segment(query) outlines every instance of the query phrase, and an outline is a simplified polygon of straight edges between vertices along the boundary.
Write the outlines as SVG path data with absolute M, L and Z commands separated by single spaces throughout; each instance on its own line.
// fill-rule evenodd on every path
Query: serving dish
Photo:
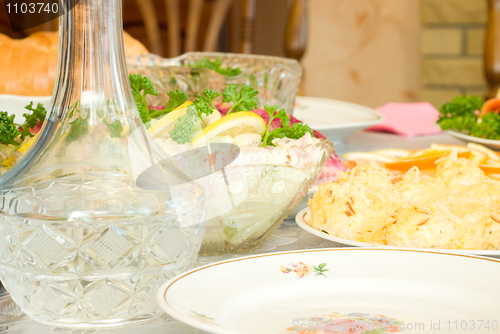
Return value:
M 307 193 L 309 188 L 315 181 L 333 150 L 333 144 L 328 140 L 320 140 L 309 147 L 309 153 L 297 148 L 291 148 L 288 154 L 302 154 L 308 161 L 306 166 L 293 166 L 275 163 L 260 163 L 250 156 L 245 157 L 245 153 L 238 159 L 224 168 L 224 173 L 220 172 L 214 173 L 198 181 L 205 186 L 208 192 L 208 211 L 204 237 L 200 251 L 200 255 L 210 255 L 226 253 L 247 252 L 260 246 L 263 240 L 277 228 Z M 259 152 L 257 156 L 263 156 Z
M 484 145 L 493 149 L 500 150 L 500 140 L 485 139 L 464 134 L 456 131 L 450 130 L 446 130 L 445 132 L 456 138 L 469 142 L 477 143 L 483 145 Z
M 298 251 L 265 254 L 213 263 L 176 276 L 161 287 L 157 295 L 157 301 L 161 309 L 176 319 L 196 328 L 212 333 L 226 334 L 251 333 L 370 333 L 378 323 L 378 333 L 430 333 L 432 324 L 439 322 L 441 327 L 440 333 L 456 333 L 454 322 L 469 321 L 480 319 L 498 322 L 500 315 L 500 289 L 496 281 L 500 271 L 500 261 L 488 258 L 419 250 L 368 248 L 340 248 Z M 483 329 L 473 333 L 492 333 Z
M 142 71 L 148 68 L 192 67 L 195 62 L 201 59 L 207 59 L 212 61 L 221 59 L 222 67 L 238 67 L 242 73 L 232 76 L 222 75 L 224 80 L 223 85 L 228 84 L 235 84 L 239 85 L 246 84 L 252 86 L 255 90 L 259 91 L 259 102 L 258 107 L 263 108 L 265 104 L 272 105 L 277 104 L 291 114 L 293 113 L 295 100 L 296 95 L 302 75 L 302 68 L 299 62 L 295 60 L 287 58 L 258 55 L 239 54 L 211 52 L 190 52 L 174 58 L 164 58 L 151 54 L 127 57 L 127 65 L 130 71 L 134 73 L 138 67 Z M 210 72 L 220 76 L 216 71 L 208 70 Z M 207 86 L 202 89 L 211 88 Z
M 24 123 L 23 114 L 27 112 L 24 108 L 25 106 L 29 105 L 32 100 L 35 107 L 38 103 L 42 103 L 47 110 L 52 96 L 25 96 L 5 94 L 0 94 L 0 111 L 6 111 L 10 114 L 15 114 L 15 121 L 20 124 Z
M 209 209 L 206 218 L 206 227 L 200 255 L 209 255 L 225 253 L 245 252 L 258 247 L 263 240 L 275 230 L 297 204 L 317 178 L 333 152 L 333 144 L 328 139 L 316 139 L 309 141 L 303 133 L 301 140 L 265 148 L 261 145 L 253 147 L 240 147 L 241 155 L 237 162 L 227 165 L 224 169 L 198 179 L 208 189 Z M 294 60 L 276 57 L 218 53 L 188 53 L 177 58 L 167 59 L 152 55 L 127 58 L 129 72 L 147 76 L 159 92 L 158 96 L 148 96 L 148 104 L 154 107 L 164 105 L 170 99 L 167 93 L 175 88 L 186 92 L 192 100 L 206 88 L 221 92 L 229 84 L 248 84 L 258 91 L 257 109 L 254 115 L 270 118 L 268 112 L 260 108 L 267 104 L 283 107 L 288 111 L 293 110 L 295 96 L 302 71 L 300 65 Z M 162 130 L 158 130 L 159 135 L 153 137 L 169 156 L 186 152 L 184 147 L 172 144 L 172 138 Z M 222 67 L 240 68 L 241 73 L 230 76 L 205 68 L 199 68 L 194 65 L 200 59 L 222 62 Z M 225 116 L 227 111 L 219 104 L 221 116 Z M 221 96 L 213 100 L 216 104 L 222 102 Z M 230 137 L 218 140 L 237 140 Z
M 385 119 L 381 114 L 371 108 L 352 103 L 341 101 L 322 98 L 300 96 L 296 98 L 296 104 L 293 115 L 316 130 L 321 130 L 328 134 L 328 138 L 335 142 L 343 138 L 356 131 L 364 129 L 380 123 Z
M 296 216 L 296 222 L 301 228 L 307 232 L 324 239 L 329 240 L 341 244 L 345 246 L 356 247 L 372 247 L 392 249 L 407 249 L 409 248 L 372 244 L 355 241 L 337 237 L 324 232 L 318 230 L 310 226 L 304 219 L 305 215 L 310 208 L 305 208 L 300 211 Z M 491 257 L 500 258 L 500 250 L 481 250 L 463 249 L 459 250 L 455 249 L 423 249 L 425 250 L 429 250 L 457 254 L 482 256 L 486 256 Z

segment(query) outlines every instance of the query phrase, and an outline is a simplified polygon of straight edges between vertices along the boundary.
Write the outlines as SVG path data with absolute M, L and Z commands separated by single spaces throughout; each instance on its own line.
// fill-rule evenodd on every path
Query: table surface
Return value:
M 0 294 L 0 334 L 30 334 L 34 333 L 41 334 L 53 333 L 84 334 L 94 333 L 99 334 L 135 334 L 139 333 L 158 334 L 186 334 L 205 333 L 177 321 L 166 314 L 146 324 L 127 328 L 108 330 L 85 331 L 56 328 L 39 324 L 26 317 L 17 305 L 13 303 L 8 293 L 4 292 Z M 335 145 L 336 152 L 340 157 L 347 152 L 358 151 L 371 151 L 383 148 L 399 148 L 408 149 L 427 148 L 433 143 L 464 145 L 464 142 L 446 134 L 407 138 L 393 134 L 365 131 L 361 131 L 352 134 Z M 202 257 L 198 259 L 197 265 L 201 265 L 230 258 L 262 253 L 321 248 L 342 247 L 342 245 L 312 235 L 302 230 L 294 220 L 286 220 L 279 228 L 264 241 L 260 248 L 247 254 L 228 255 L 207 257 Z M 329 131 L 324 131 L 325 136 L 329 137 Z

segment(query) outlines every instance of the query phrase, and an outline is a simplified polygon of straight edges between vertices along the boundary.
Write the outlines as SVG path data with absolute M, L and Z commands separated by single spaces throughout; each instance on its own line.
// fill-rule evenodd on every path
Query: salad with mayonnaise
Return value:
M 236 159 L 223 168 L 197 180 L 204 185 L 207 192 L 209 209 L 201 253 L 210 254 L 236 251 L 255 247 L 271 232 L 277 227 L 306 193 L 310 185 L 314 182 L 333 151 L 333 144 L 329 141 L 315 136 L 315 132 L 306 124 L 299 122 L 278 106 L 265 105 L 264 110 L 257 109 L 258 99 L 258 92 L 248 85 L 239 86 L 229 83 L 221 93 L 207 89 L 193 101 L 189 101 L 177 91 L 168 92 L 170 105 L 179 105 L 160 117 L 147 120 L 148 131 L 161 149 L 169 156 L 174 156 L 216 143 L 232 144 L 238 147 L 239 153 Z M 146 109 L 147 115 L 156 115 L 161 108 Z
M 330 166 L 329 179 L 336 178 L 336 171 L 345 169 L 333 152 L 333 144 L 306 124 L 300 122 L 277 105 L 257 109 L 258 93 L 252 86 L 228 84 L 222 92 L 206 89 L 191 102 L 187 93 L 179 90 L 168 92 L 169 101 L 163 107 L 150 107 L 147 101 L 147 95 L 159 95 L 151 80 L 140 74 L 130 74 L 129 79 L 134 99 L 141 119 L 157 146 L 169 156 L 183 157 L 182 153 L 202 148 L 214 143 L 231 144 L 239 150 L 236 158 L 221 168 L 197 180 L 206 187 L 209 207 L 205 233 L 201 253 L 213 253 L 232 252 L 257 246 L 269 233 L 273 231 L 307 192 L 326 164 Z M 4 156 L 4 170 L 12 167 L 34 142 L 36 135 L 32 130 L 35 121 L 27 123 L 28 133 L 24 129 L 15 130 L 11 118 L 5 117 L 4 126 L 10 132 L 5 132 L 5 142 L 14 148 Z M 84 118 L 77 118 L 72 124 L 71 139 L 87 134 L 89 125 Z M 105 123 L 112 137 L 120 137 L 122 132 L 121 124 Z M 32 112 L 43 122 L 40 106 Z M 213 151 L 209 159 L 214 159 Z

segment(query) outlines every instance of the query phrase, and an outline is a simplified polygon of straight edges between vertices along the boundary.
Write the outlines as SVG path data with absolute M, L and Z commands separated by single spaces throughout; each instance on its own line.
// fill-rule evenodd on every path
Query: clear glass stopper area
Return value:
M 194 263 L 200 246 L 205 202 L 204 190 L 192 182 L 180 182 L 185 177 L 179 169 L 162 170 L 160 179 L 169 186 L 147 191 L 136 186 L 136 181 L 141 172 L 165 157 L 150 138 L 141 121 L 130 90 L 124 58 L 121 0 L 69 0 L 59 3 L 74 8 L 61 17 L 59 31 L 59 66 L 49 116 L 32 147 L 18 164 L 0 178 L 0 278 L 16 303 L 34 320 L 51 325 L 84 328 L 122 326 L 131 322 L 146 321 L 160 313 L 155 300 L 158 287 L 175 274 L 188 268 Z

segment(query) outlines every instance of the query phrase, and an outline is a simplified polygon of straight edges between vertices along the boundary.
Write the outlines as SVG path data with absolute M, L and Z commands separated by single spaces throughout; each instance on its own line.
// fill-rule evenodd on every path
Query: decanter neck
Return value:
M 130 90 L 124 53 L 122 21 L 122 5 L 121 0 L 68 0 L 70 11 L 60 17 L 59 34 L 59 61 L 53 96 L 51 119 L 64 122 L 66 118 L 72 117 L 71 112 L 77 105 L 79 110 L 94 113 L 88 121 L 92 126 L 108 116 L 123 118 L 121 114 L 133 106 L 134 101 Z M 115 108 L 109 109 L 111 103 Z M 105 115 L 111 111 L 113 115 Z
M 67 174 L 67 170 L 77 173 L 89 170 L 101 170 L 106 171 L 119 169 L 131 175 L 137 160 L 150 164 L 163 159 L 163 154 L 155 146 L 148 135 L 134 102 L 128 78 L 124 54 L 121 6 L 121 0 L 68 0 L 60 4 L 66 3 L 71 10 L 66 10 L 60 19 L 59 34 L 59 61 L 54 90 L 48 116 L 33 145 L 11 170 L 0 178 L 0 189 L 11 187 L 15 184 L 25 184 L 39 180 Z

